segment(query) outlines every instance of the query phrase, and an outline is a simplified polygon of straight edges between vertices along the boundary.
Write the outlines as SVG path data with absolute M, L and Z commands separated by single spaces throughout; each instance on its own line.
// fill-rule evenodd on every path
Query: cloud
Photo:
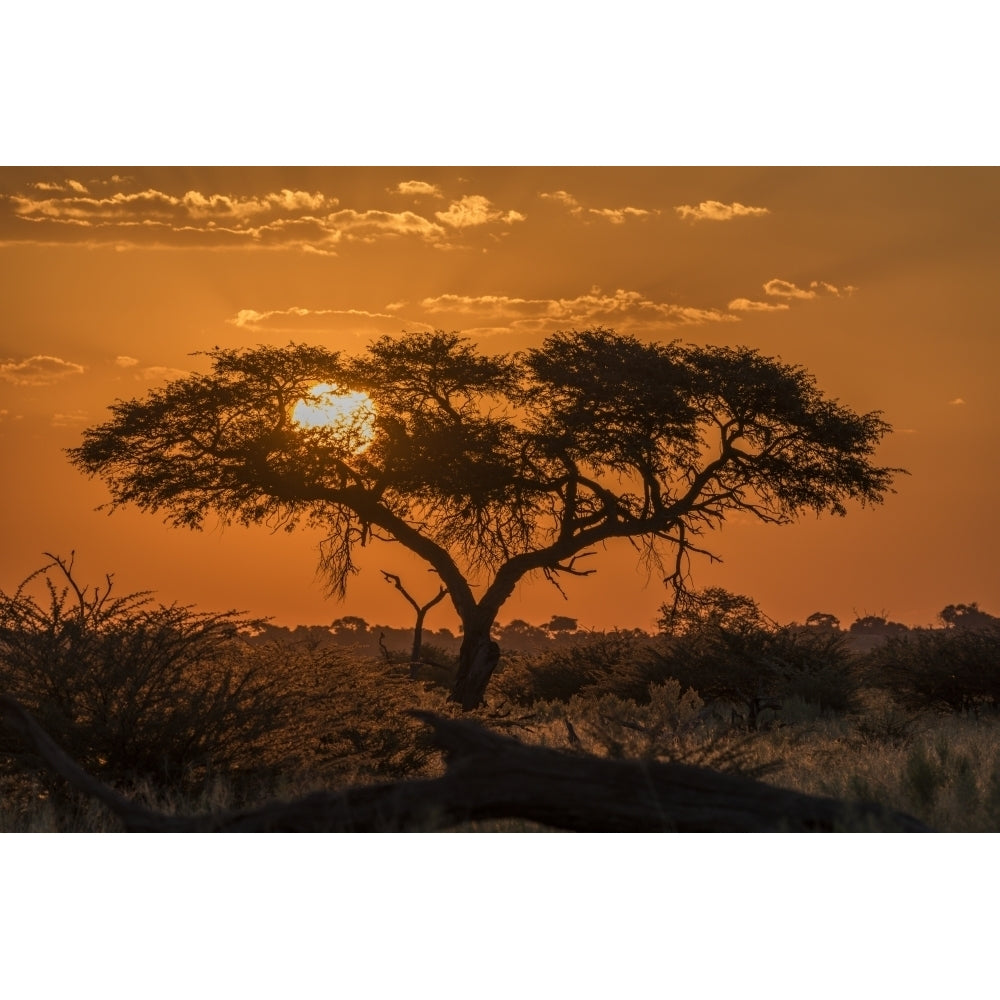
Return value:
M 637 218 L 649 217 L 652 213 L 648 210 L 631 207 L 626 207 L 619 209 L 588 209 L 589 213 L 597 215 L 616 225 L 623 224 L 629 216 Z
M 196 226 L 201 222 L 243 223 L 252 218 L 274 215 L 282 211 L 313 211 L 337 205 L 337 199 L 329 199 L 324 194 L 284 189 L 257 197 L 241 198 L 219 193 L 205 194 L 191 189 L 179 197 L 152 188 L 136 192 L 119 191 L 99 197 L 86 195 L 86 189 L 77 182 L 69 181 L 74 193 L 59 197 L 36 198 L 23 195 L 11 195 L 14 213 L 26 221 L 60 223 L 99 228 L 115 225 L 135 225 Z
M 628 218 L 647 218 L 660 212 L 629 206 L 619 208 L 587 208 L 586 212 L 590 215 L 595 215 L 604 220 L 616 225 L 624 224 Z M 551 192 L 540 192 L 538 197 L 563 205 L 573 215 L 579 217 L 584 213 L 585 209 L 574 195 L 564 190 L 559 190 Z
M 451 203 L 447 210 L 430 219 L 415 212 L 341 207 L 338 199 L 319 191 L 284 189 L 252 196 L 190 189 L 178 194 L 149 187 L 139 191 L 128 177 L 94 182 L 96 194 L 89 194 L 80 182 L 61 184 L 41 181 L 7 197 L 10 214 L 21 234 L 31 234 L 26 242 L 53 246 L 67 240 L 94 247 L 111 245 L 120 250 L 136 247 L 225 249 L 232 248 L 291 250 L 335 257 L 348 242 L 368 243 L 401 237 L 419 239 L 438 249 L 452 249 L 455 232 L 491 223 L 507 225 L 525 220 L 520 212 L 499 210 L 486 198 L 475 194 Z M 437 187 L 422 181 L 403 181 L 394 189 L 401 194 L 442 197 Z
M 454 228 L 464 228 L 497 222 L 512 223 L 526 220 L 525 216 L 515 210 L 505 213 L 496 209 L 488 199 L 480 195 L 468 195 L 457 201 L 452 202 L 446 211 L 434 213 L 436 218 Z
M 769 214 L 769 209 L 762 207 L 753 207 L 734 202 L 728 205 L 718 201 L 711 200 L 702 202 L 695 206 L 685 205 L 675 206 L 675 210 L 682 219 L 724 221 L 743 216 L 760 216 Z
M 440 226 L 415 213 L 408 211 L 394 213 L 377 210 L 370 210 L 362 212 L 351 209 L 346 209 L 326 217 L 325 222 L 332 231 L 338 234 L 338 240 L 342 235 L 369 242 L 380 236 L 387 235 L 405 236 L 414 235 L 434 241 L 444 236 L 445 230 Z
M 129 368 L 134 367 L 139 364 L 139 359 L 128 356 L 117 356 L 114 362 L 116 366 L 123 368 Z
M 79 365 L 56 357 L 44 355 L 36 355 L 19 362 L 0 363 L 0 378 L 16 385 L 25 386 L 43 386 L 52 384 L 69 375 L 83 373 L 85 369 Z
M 443 198 L 443 194 L 438 186 L 423 181 L 412 180 L 399 182 L 395 189 L 387 189 L 391 192 L 403 195 L 416 196 L 429 196 L 437 198 Z
M 775 278 L 767 282 L 762 286 L 766 294 L 776 297 L 805 300 L 814 299 L 821 293 L 840 297 L 853 294 L 857 290 L 856 286 L 847 285 L 840 288 L 826 281 L 811 281 L 808 289 L 801 289 L 793 283 L 782 279 Z
M 110 190 L 91 196 L 80 182 L 67 181 L 67 186 L 39 181 L 29 186 L 39 193 L 10 195 L 9 202 L 15 218 L 54 233 L 72 236 L 73 231 L 97 244 L 109 242 L 120 245 L 160 245 L 157 241 L 169 241 L 168 245 L 220 246 L 297 244 L 312 241 L 322 248 L 337 242 L 340 237 L 329 213 L 338 207 L 338 200 L 322 193 L 287 188 L 251 197 L 193 190 L 176 195 L 152 188 L 141 190 Z M 127 184 L 130 179 L 117 176 L 100 184 L 104 187 Z
M 960 397 L 956 397 L 948 402 L 948 405 L 953 406 L 961 406 L 966 405 L 966 401 Z
M 831 283 L 823 281 L 812 281 L 809 288 L 815 291 L 828 293 L 840 297 L 844 295 L 849 296 L 857 291 L 857 287 L 852 285 L 846 285 L 839 288 Z
M 227 321 L 231 325 L 247 330 L 271 332 L 300 333 L 305 331 L 324 332 L 353 324 L 354 332 L 390 332 L 398 330 L 400 319 L 397 315 L 386 312 L 374 312 L 357 309 L 314 309 L 296 306 L 263 311 L 243 308 Z M 385 308 L 400 308 L 406 303 L 395 303 Z M 413 326 L 428 326 L 416 322 Z
M 553 192 L 543 192 L 539 194 L 540 198 L 554 201 L 563 205 L 574 214 L 579 215 L 582 211 L 582 207 L 577 199 L 571 194 L 563 190 L 558 190 Z
M 653 301 L 639 292 L 621 289 L 609 294 L 595 286 L 587 293 L 571 298 L 541 299 L 527 299 L 501 295 L 482 295 L 476 296 L 449 294 L 426 298 L 420 304 L 426 313 L 433 315 L 445 313 L 475 317 L 480 321 L 489 321 L 491 328 L 541 331 L 562 327 L 606 324 L 623 330 L 635 327 L 693 325 L 715 322 L 737 322 L 738 317 L 717 309 L 693 307 Z
M 786 303 L 770 303 L 752 300 L 745 298 L 738 298 L 729 302 L 728 309 L 736 311 L 753 311 L 768 312 L 789 310 L 790 306 Z
M 795 284 L 782 279 L 775 278 L 770 280 L 763 285 L 764 292 L 770 296 L 807 300 L 815 298 L 817 293 L 814 289 L 806 290 L 798 288 Z

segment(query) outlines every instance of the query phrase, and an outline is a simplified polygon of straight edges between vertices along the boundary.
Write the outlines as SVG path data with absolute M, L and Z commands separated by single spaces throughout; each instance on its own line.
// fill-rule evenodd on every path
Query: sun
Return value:
M 292 409 L 292 420 L 302 428 L 327 428 L 350 449 L 353 454 L 359 454 L 368 448 L 374 436 L 375 412 L 374 404 L 367 392 L 348 390 L 332 383 L 320 383 L 310 390 L 308 396 L 299 400 Z

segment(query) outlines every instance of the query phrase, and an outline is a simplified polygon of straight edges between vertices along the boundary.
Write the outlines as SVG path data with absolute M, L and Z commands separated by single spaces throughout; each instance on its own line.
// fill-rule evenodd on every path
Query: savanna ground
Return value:
M 715 591 L 682 621 L 666 615 L 659 635 L 638 632 L 578 633 L 529 652 L 504 654 L 484 706 L 470 716 L 489 729 L 538 745 L 620 759 L 677 760 L 747 775 L 776 785 L 814 794 L 881 803 L 945 832 L 1000 830 L 1000 631 L 990 622 L 893 634 L 860 653 L 830 624 L 778 628 L 759 615 L 752 601 Z M 192 814 L 298 797 L 311 791 L 441 774 L 445 766 L 424 725 L 409 714 L 416 708 L 456 717 L 462 714 L 447 697 L 458 664 L 447 650 L 425 647 L 425 663 L 412 665 L 408 651 L 375 657 L 316 638 L 263 639 L 260 626 L 232 614 L 211 615 L 157 604 L 145 593 L 116 598 L 109 582 L 93 590 L 77 586 L 67 566 L 53 563 L 28 584 L 44 584 L 40 597 L 28 587 L 0 596 L 0 691 L 18 699 L 66 751 L 86 769 L 129 796 L 169 814 Z M 10 732 L 0 733 L 0 831 L 114 831 L 121 827 L 105 807 L 72 793 Z M 478 830 L 535 830 L 535 825 L 515 820 L 457 827 Z

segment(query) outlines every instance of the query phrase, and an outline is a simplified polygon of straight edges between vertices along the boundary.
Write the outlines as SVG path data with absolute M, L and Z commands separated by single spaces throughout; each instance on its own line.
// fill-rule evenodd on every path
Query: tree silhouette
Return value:
M 588 575 L 578 561 L 597 546 L 617 538 L 629 539 L 655 567 L 668 555 L 667 580 L 682 586 L 700 536 L 736 511 L 779 525 L 808 510 L 844 515 L 846 501 L 881 502 L 898 470 L 872 464 L 873 449 L 890 429 L 878 412 L 860 415 L 821 394 L 807 371 L 749 349 L 645 342 L 604 329 L 553 333 L 538 347 L 511 356 L 484 356 L 455 332 L 413 333 L 378 339 L 358 358 L 307 345 L 211 350 L 212 372 L 181 378 L 139 400 L 115 402 L 110 421 L 84 432 L 83 444 L 68 451 L 76 467 L 107 482 L 114 507 L 130 504 L 165 514 L 168 524 L 198 528 L 211 512 L 227 523 L 322 526 L 321 565 L 333 593 L 343 595 L 354 568 L 354 548 L 376 538 L 395 541 L 422 557 L 436 572 L 464 626 L 454 699 L 469 710 L 481 703 L 500 651 L 489 635 L 501 607 L 525 576 Z M 335 427 L 301 427 L 290 417 L 294 405 L 320 383 L 369 393 L 375 410 L 374 435 Z
M 840 620 L 833 614 L 826 612 L 817 611 L 810 614 L 805 621 L 805 626 L 808 628 L 823 631 L 840 631 Z
M 406 590 L 399 576 L 382 570 L 382 576 L 396 588 L 413 608 L 416 614 L 410 664 L 410 670 L 411 676 L 416 677 L 421 658 L 423 626 L 428 611 L 443 600 L 447 593 L 446 587 L 441 586 L 436 596 L 422 605 Z
M 981 610 L 976 601 L 969 604 L 949 604 L 940 612 L 939 617 L 946 627 L 961 629 L 990 629 L 1000 626 L 1000 619 Z

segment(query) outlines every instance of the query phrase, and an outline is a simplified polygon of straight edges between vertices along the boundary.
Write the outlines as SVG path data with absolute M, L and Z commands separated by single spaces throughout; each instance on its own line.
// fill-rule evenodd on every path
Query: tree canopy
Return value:
M 437 573 L 463 623 L 464 641 L 455 698 L 468 708 L 480 703 L 499 655 L 488 634 L 500 608 L 526 574 L 586 574 L 578 560 L 593 548 L 617 537 L 631 540 L 678 585 L 703 534 L 737 510 L 779 525 L 806 511 L 846 514 L 846 502 L 882 502 L 898 470 L 873 464 L 874 449 L 890 429 L 878 412 L 859 414 L 822 394 L 810 373 L 752 349 L 648 342 L 600 328 L 554 333 L 538 347 L 513 355 L 484 355 L 458 333 L 422 332 L 377 339 L 360 357 L 302 344 L 210 351 L 211 372 L 178 379 L 138 400 L 115 402 L 108 422 L 85 431 L 82 444 L 68 452 L 76 467 L 107 482 L 113 507 L 129 504 L 164 514 L 170 524 L 198 528 L 210 513 L 226 523 L 266 523 L 291 529 L 304 521 L 324 528 L 320 562 L 333 591 L 342 595 L 355 568 L 354 548 L 376 537 L 399 542 L 424 559 Z M 370 395 L 374 412 L 359 412 L 353 425 L 303 426 L 292 420 L 293 406 L 319 384 Z

